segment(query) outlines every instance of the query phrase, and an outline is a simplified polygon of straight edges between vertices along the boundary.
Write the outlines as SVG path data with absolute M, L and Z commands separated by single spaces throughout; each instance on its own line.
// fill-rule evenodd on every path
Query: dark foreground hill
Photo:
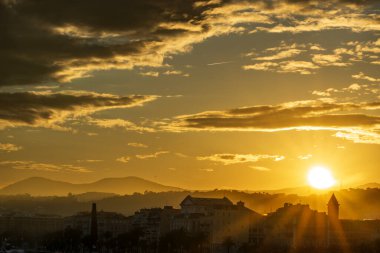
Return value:
M 146 191 L 154 192 L 175 191 L 179 191 L 182 189 L 174 187 L 167 186 L 143 179 L 136 177 L 112 178 L 106 178 L 92 183 L 80 184 L 76 184 L 52 180 L 40 177 L 34 177 L 25 179 L 12 184 L 5 187 L 0 190 L 0 194 L 5 195 L 11 195 L 28 194 L 34 196 L 65 196 L 70 193 L 73 194 L 80 194 L 88 192 L 98 192 L 120 194 L 120 195 L 138 193 L 143 193 Z

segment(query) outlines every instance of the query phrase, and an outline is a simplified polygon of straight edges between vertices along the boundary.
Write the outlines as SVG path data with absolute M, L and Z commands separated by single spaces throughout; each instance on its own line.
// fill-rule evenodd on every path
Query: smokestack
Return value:
M 91 238 L 92 246 L 91 244 L 92 249 L 91 250 L 92 252 L 96 252 L 96 248 L 98 237 L 97 216 L 97 212 L 96 203 L 94 203 L 92 204 L 91 221 Z

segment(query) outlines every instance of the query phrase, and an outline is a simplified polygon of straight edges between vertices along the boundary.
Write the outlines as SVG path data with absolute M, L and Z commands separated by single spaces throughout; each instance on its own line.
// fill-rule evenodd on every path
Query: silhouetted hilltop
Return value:
M 71 190 L 75 188 L 75 185 L 71 183 L 58 181 L 53 180 L 41 177 L 31 177 L 6 186 L 0 190 L 0 194 L 12 195 L 23 194 L 28 194 L 41 196 L 54 195 L 67 195 Z
M 173 191 L 179 191 L 183 189 L 175 187 L 167 186 L 143 179 L 136 177 L 112 178 L 106 178 L 92 183 L 80 184 L 76 184 L 65 182 L 57 181 L 40 177 L 32 177 L 16 182 L 1 189 L 0 194 L 5 195 L 10 195 L 29 194 L 35 196 L 64 196 L 70 193 L 75 194 L 79 194 L 89 192 L 98 192 L 119 194 L 124 195 L 124 194 L 141 193 L 148 191 L 154 192 Z

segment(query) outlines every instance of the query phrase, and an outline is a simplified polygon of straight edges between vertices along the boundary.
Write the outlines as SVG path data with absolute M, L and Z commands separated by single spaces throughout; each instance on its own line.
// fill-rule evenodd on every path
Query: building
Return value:
M 164 208 L 160 208 L 142 209 L 134 214 L 131 218 L 131 227 L 135 229 L 139 229 L 143 235 L 143 240 L 149 244 L 154 245 L 158 243 L 160 238 L 165 235 L 170 231 L 170 227 L 171 221 L 174 216 L 180 212 L 178 209 L 175 209 L 171 206 L 165 206 Z
M 261 215 L 245 207 L 244 203 L 240 201 L 236 204 L 234 204 L 226 197 L 218 199 L 216 198 L 199 198 L 188 196 L 181 202 L 181 213 L 174 217 L 171 226 L 172 230 L 183 229 L 192 233 L 197 233 L 201 232 L 207 234 L 211 245 L 212 251 L 219 251 L 223 244 L 228 240 L 236 247 L 249 242 L 251 226 L 261 219 Z
M 278 209 L 274 212 L 267 215 L 259 227 L 260 227 L 262 232 L 257 235 L 253 229 L 250 239 L 252 244 L 275 244 L 280 247 L 288 248 L 309 247 L 326 247 L 327 243 L 327 237 L 328 221 L 326 213 L 310 209 L 309 205 L 296 204 L 296 205 L 285 203 L 284 206 Z
M 380 240 L 380 220 L 353 220 L 339 219 L 339 211 L 340 205 L 334 193 L 330 199 L 327 204 L 328 208 L 328 247 L 341 247 L 343 251 L 352 246 L 357 246 L 366 242 L 372 242 L 376 240 Z
M 130 219 L 123 215 L 118 213 L 112 212 L 100 211 L 96 212 L 97 226 L 97 230 L 98 236 L 102 236 L 106 233 L 113 237 L 126 232 L 131 229 L 130 223 Z M 81 213 L 64 218 L 64 227 L 70 227 L 78 229 L 82 231 L 83 235 L 91 235 L 92 221 L 91 216 L 92 218 L 92 212 L 79 212 Z
M 254 245 L 258 247 L 272 247 L 286 249 L 319 248 L 321 249 L 330 247 L 336 248 L 338 252 L 348 252 L 351 246 L 359 245 L 366 242 L 371 242 L 380 239 L 380 220 L 343 220 L 339 219 L 339 211 L 340 205 L 334 193 L 327 203 L 327 213 L 313 210 L 308 205 L 300 204 L 293 204 L 285 203 L 284 206 L 269 214 L 264 217 L 257 223 L 251 227 L 250 236 L 250 245 Z
M 341 225 L 345 235 L 346 241 L 353 245 L 358 245 L 362 243 L 362 242 L 379 240 L 380 238 L 380 220 L 341 220 Z
M 334 193 L 331 197 L 327 204 L 328 208 L 328 212 L 327 214 L 329 218 L 329 220 L 334 221 L 339 220 L 339 208 L 340 204 L 339 204 L 337 199 Z

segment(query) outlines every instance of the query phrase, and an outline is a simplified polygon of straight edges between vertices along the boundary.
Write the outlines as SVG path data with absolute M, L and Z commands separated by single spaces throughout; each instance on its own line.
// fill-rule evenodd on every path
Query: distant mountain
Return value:
M 369 183 L 358 186 L 356 187 L 361 189 L 374 188 L 380 188 L 380 184 L 378 183 L 372 182 L 374 183 Z
M 35 196 L 63 196 L 69 193 L 76 194 L 91 192 L 111 193 L 123 195 L 125 194 L 142 193 L 146 191 L 156 192 L 175 191 L 181 191 L 181 188 L 167 186 L 136 177 L 112 178 L 106 178 L 92 183 L 80 184 L 74 184 L 66 182 L 57 181 L 40 177 L 32 177 L 16 182 L 5 187 L 0 190 L 0 194 L 5 195 L 10 195 L 29 194 Z

